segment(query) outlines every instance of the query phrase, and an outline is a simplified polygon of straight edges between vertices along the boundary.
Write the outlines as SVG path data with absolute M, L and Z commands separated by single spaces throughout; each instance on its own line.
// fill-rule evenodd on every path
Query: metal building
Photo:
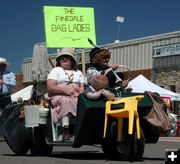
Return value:
M 142 74 L 152 81 L 158 85 L 163 87 L 174 91 L 180 94 L 180 31 L 173 32 L 167 33 L 145 37 L 124 41 L 117 43 L 113 43 L 99 46 L 108 48 L 111 52 L 111 57 L 110 64 L 115 63 L 124 65 L 130 68 L 132 74 L 131 79 L 140 74 Z M 24 84 L 31 82 L 31 67 L 32 58 L 26 58 L 23 62 L 23 72 L 24 78 L 23 80 Z M 82 55 L 81 57 L 82 51 L 77 49 L 77 59 L 80 66 L 82 66 Z M 89 49 L 86 50 L 86 70 L 89 65 Z M 168 53 L 163 53 L 166 55 L 161 55 L 157 57 L 158 51 L 163 51 L 161 50 L 172 51 Z M 53 64 L 56 54 L 51 54 L 50 59 Z M 172 45 L 176 45 L 177 49 L 176 50 L 172 48 L 170 49 L 168 50 L 168 46 L 172 47 Z M 167 49 L 164 48 L 167 47 Z
M 119 43 L 115 43 L 106 45 L 110 50 L 112 52 L 112 56 L 111 63 L 117 63 L 125 65 L 129 67 L 132 71 L 136 71 L 135 75 L 139 74 L 143 70 L 145 70 L 144 74 L 150 77 L 146 77 L 152 81 L 158 85 L 175 92 L 180 93 L 180 30 L 175 32 L 167 33 L 163 34 L 146 37 L 125 41 Z

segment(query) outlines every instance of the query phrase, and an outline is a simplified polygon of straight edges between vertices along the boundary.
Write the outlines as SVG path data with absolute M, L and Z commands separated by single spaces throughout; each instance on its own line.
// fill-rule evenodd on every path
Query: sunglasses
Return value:
M 110 57 L 108 56 L 103 57 L 102 59 L 106 60 L 107 58 L 109 61 Z

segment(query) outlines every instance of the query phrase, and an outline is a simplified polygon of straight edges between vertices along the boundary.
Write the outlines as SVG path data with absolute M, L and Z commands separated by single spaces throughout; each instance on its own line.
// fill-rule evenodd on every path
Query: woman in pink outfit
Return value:
M 61 53 L 57 55 L 56 60 L 57 63 L 55 68 L 52 69 L 47 78 L 47 86 L 50 99 L 53 106 L 52 113 L 53 122 L 57 124 L 62 124 L 62 126 L 63 130 L 67 133 L 69 126 L 69 118 L 72 116 L 76 116 L 76 109 L 78 96 L 84 91 L 84 87 L 83 86 L 85 82 L 84 79 L 83 75 L 81 71 L 77 69 L 77 64 L 75 56 L 75 49 L 71 48 L 62 48 Z

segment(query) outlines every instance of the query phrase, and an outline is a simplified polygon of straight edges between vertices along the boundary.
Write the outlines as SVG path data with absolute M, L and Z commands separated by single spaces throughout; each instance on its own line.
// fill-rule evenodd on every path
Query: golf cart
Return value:
M 79 95 L 77 106 L 77 116 L 70 119 L 70 128 L 72 136 L 71 140 L 67 141 L 62 141 L 62 131 L 61 127 L 53 123 L 51 115 L 51 104 L 46 111 L 46 116 L 39 112 L 38 108 L 43 108 L 36 105 L 19 105 L 17 104 L 5 112 L 2 119 L 7 117 L 9 111 L 10 116 L 8 118 L 2 125 L 3 136 L 7 143 L 16 155 L 25 155 L 30 150 L 31 154 L 36 156 L 38 155 L 45 156 L 51 155 L 54 146 L 70 146 L 74 148 L 79 148 L 84 145 L 95 145 L 100 144 L 104 153 L 108 159 L 119 160 L 141 160 L 144 152 L 145 143 L 157 143 L 160 134 L 142 117 L 148 114 L 153 104 L 147 93 L 136 93 L 126 92 L 120 80 L 118 86 L 115 92 L 120 96 L 116 100 L 108 101 L 102 97 L 97 100 L 90 100 L 83 94 Z M 125 115 L 122 113 L 122 117 L 123 122 L 119 125 L 119 116 L 122 112 L 118 112 L 118 116 L 108 115 L 107 125 L 105 127 L 105 117 L 107 113 L 108 103 L 106 102 L 112 103 L 110 110 L 113 111 L 125 109 L 126 101 L 118 101 L 120 100 L 124 100 L 127 98 L 129 100 L 136 101 L 137 106 L 131 106 L 135 112 L 130 126 L 129 115 Z M 25 114 L 25 119 L 21 116 L 23 109 Z M 137 123 L 137 117 L 139 120 L 139 126 Z M 42 121 L 38 121 L 40 117 Z M 16 123 L 12 122 L 16 119 Z

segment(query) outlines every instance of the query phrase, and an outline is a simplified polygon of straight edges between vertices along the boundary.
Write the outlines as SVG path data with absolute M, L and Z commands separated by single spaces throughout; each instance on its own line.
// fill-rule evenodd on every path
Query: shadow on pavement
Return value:
M 153 158 L 147 157 L 143 157 L 143 160 L 154 161 L 165 161 L 165 158 Z
M 67 152 L 56 152 L 51 155 L 51 157 L 59 158 L 72 159 L 84 160 L 84 159 L 88 160 L 86 159 L 91 160 L 106 159 L 104 153 L 98 153 L 98 151 L 69 151 Z

